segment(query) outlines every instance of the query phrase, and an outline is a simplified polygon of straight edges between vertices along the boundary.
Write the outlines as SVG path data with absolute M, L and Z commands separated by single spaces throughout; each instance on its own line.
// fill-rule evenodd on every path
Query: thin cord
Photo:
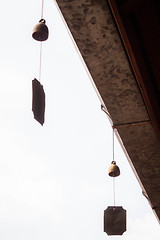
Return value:
M 42 62 L 42 42 L 40 42 L 40 57 L 39 70 L 39 81 L 41 81 L 41 76 Z
M 114 160 L 114 126 L 113 128 L 113 162 Z
M 44 5 L 44 0 L 42 0 L 42 4 L 41 15 L 41 19 L 43 19 L 43 15 Z
M 115 177 L 113 177 L 113 193 L 114 205 L 115 207 Z
M 42 62 L 42 42 L 40 42 L 40 57 L 39 70 L 39 81 L 41 81 L 41 76 Z M 41 19 L 43 19 L 43 15 L 44 5 L 44 0 L 42 0 L 42 4 L 41 13 Z

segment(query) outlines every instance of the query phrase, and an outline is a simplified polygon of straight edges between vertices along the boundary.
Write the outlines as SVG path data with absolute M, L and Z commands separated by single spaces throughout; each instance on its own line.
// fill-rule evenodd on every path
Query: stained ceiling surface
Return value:
M 98 91 L 102 99 L 103 109 L 106 109 L 110 115 L 114 126 L 117 130 L 122 146 L 126 152 L 131 165 L 141 184 L 143 193 L 147 197 L 152 208 L 159 221 L 160 219 L 160 121 L 160 72 L 159 64 L 160 48 L 158 44 L 160 41 L 160 5 L 159 1 L 145 0 L 107 0 L 57 0 L 60 9 L 76 43 L 92 77 Z

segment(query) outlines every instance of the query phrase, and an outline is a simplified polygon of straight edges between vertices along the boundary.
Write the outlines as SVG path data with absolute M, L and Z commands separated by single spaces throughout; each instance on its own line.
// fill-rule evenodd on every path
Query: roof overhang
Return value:
M 111 0 L 107 1 L 103 0 L 56 0 L 70 30 L 98 90 L 102 99 L 103 108 L 107 110 L 120 137 L 120 141 L 137 176 L 144 192 L 159 220 L 160 218 L 160 140 L 160 115 L 159 92 L 160 88 L 159 79 L 160 72 L 158 66 L 158 59 L 160 55 L 160 48 L 158 45 L 160 39 L 159 20 L 159 12 L 155 8 L 160 10 L 159 1 L 116 0 Z M 135 18 L 142 34 L 135 32 L 130 18 L 131 16 Z M 148 19 L 146 27 L 144 17 L 150 8 L 149 16 L 153 19 L 152 24 Z M 155 22 L 153 27 L 153 21 Z

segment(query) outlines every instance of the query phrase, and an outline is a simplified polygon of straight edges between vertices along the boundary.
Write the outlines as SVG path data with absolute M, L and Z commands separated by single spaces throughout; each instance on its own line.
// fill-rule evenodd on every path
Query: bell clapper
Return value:
M 119 176 L 120 174 L 120 170 L 118 166 L 116 165 L 116 161 L 114 159 L 114 126 L 113 128 L 113 159 L 111 163 L 111 166 L 109 167 L 108 174 L 110 177 L 113 177 L 113 193 L 114 205 L 115 207 L 115 177 Z
M 108 173 L 110 177 L 113 177 L 113 193 L 114 205 L 115 207 L 115 177 L 119 176 L 120 174 L 120 170 L 118 166 L 117 166 L 115 161 L 113 161 L 112 160 L 111 165 L 109 169 Z

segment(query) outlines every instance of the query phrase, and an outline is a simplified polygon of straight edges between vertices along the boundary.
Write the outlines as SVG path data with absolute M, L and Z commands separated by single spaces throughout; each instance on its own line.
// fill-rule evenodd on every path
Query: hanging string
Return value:
M 42 4 L 41 15 L 41 19 L 43 19 L 43 15 L 44 5 L 44 0 L 42 0 Z
M 42 62 L 42 42 L 40 42 L 40 56 L 39 69 L 39 81 L 41 81 L 41 76 Z M 41 19 L 43 19 L 44 3 L 44 0 L 42 0 L 41 14 Z
M 113 177 L 113 193 L 114 205 L 115 207 L 115 177 Z
M 113 128 L 113 162 L 114 160 L 114 126 Z
M 39 69 L 39 80 L 41 83 L 41 76 L 42 62 L 42 42 L 40 42 L 40 56 Z

